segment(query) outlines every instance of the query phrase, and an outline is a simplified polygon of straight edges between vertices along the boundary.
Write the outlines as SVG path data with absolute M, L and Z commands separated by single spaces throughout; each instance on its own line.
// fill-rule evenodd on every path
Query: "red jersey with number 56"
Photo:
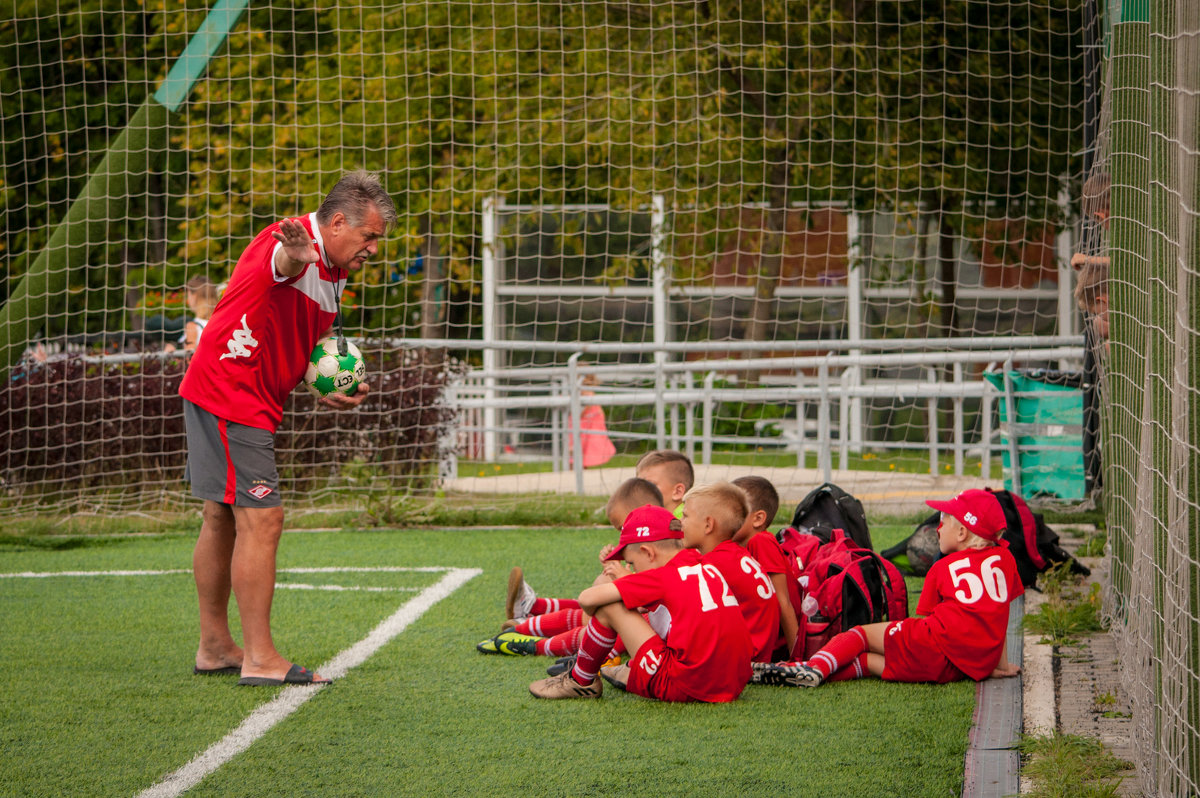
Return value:
M 284 400 L 303 378 L 312 349 L 333 323 L 346 271 L 328 266 L 315 214 L 298 218 L 315 241 L 320 258 L 294 277 L 277 281 L 273 263 L 278 242 L 271 236 L 280 223 L 272 224 L 257 235 L 240 257 L 226 289 L 213 312 L 180 385 L 181 396 L 222 419 L 274 432 L 281 420 Z
M 1014 558 L 1005 546 L 989 546 L 984 548 L 962 550 L 939 559 L 929 571 L 916 610 L 916 615 L 923 615 L 934 640 L 944 655 L 958 668 L 974 680 L 988 678 L 998 664 L 1007 633 L 1010 601 L 1024 592 Z
M 780 636 L 780 609 L 773 583 L 758 561 L 744 548 L 730 539 L 717 545 L 712 551 L 702 556 L 702 561 L 716 565 L 726 580 L 739 603 L 752 643 L 752 662 L 770 662 Z
M 691 548 L 678 553 L 664 566 L 622 577 L 615 582 L 624 605 L 631 609 L 644 608 L 647 620 L 671 652 L 676 663 L 671 677 L 678 688 L 697 700 L 710 702 L 731 701 L 741 693 L 751 676 L 751 641 L 736 598 L 716 565 L 702 562 L 699 553 Z

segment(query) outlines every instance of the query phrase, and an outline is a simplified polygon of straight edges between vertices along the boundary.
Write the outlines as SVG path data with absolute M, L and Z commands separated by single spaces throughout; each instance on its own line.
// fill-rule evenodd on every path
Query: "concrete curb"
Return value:
M 1021 731 L 1023 699 L 1022 688 L 1023 675 L 1014 678 L 988 679 L 977 683 L 975 711 L 964 766 L 963 798 L 1001 798 L 1018 794 L 1020 787 L 1020 761 L 1016 746 Z M 1024 595 L 1011 602 L 1007 643 L 1009 661 L 1023 662 L 1023 638 Z

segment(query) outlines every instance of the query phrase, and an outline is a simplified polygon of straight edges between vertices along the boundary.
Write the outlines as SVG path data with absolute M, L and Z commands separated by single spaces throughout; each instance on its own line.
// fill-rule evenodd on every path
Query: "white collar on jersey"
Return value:
M 314 212 L 309 214 L 310 225 L 313 232 L 314 239 L 318 249 L 321 260 L 332 272 L 332 268 L 326 253 L 322 236 L 320 230 L 320 226 L 317 220 L 317 214 Z

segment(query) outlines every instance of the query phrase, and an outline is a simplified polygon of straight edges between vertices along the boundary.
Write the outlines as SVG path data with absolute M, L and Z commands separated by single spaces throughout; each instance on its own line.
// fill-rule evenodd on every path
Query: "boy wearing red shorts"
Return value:
M 591 617 L 574 667 L 567 672 L 532 683 L 529 690 L 535 697 L 551 699 L 600 697 L 603 689 L 597 673 L 619 635 L 630 650 L 636 652 L 627 666 L 621 666 L 623 687 L 634 694 L 666 701 L 728 702 L 738 697 L 750 677 L 751 642 L 737 602 L 717 567 L 702 563 L 699 551 L 681 548 L 682 528 L 671 512 L 660 507 L 646 506 L 633 511 L 623 523 L 617 547 L 609 558 L 626 560 L 635 572 L 612 582 L 595 585 L 580 594 L 580 604 Z
M 947 501 L 925 502 L 943 513 L 938 529 L 939 547 L 944 556 L 929 571 L 916 610 L 918 617 L 860 626 L 838 635 L 806 662 L 765 664 L 757 667 L 755 682 L 813 687 L 825 682 L 856 678 L 869 674 L 891 681 L 944 683 L 969 678 L 975 680 L 1016 675 L 1021 669 L 1007 660 L 1006 643 L 1010 601 L 1024 591 L 1014 560 L 1001 536 L 1005 529 L 1005 516 L 997 499 L 985 490 L 968 490 Z

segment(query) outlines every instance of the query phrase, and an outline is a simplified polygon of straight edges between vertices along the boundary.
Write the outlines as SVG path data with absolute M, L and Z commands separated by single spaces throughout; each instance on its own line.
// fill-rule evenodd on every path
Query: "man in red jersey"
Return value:
M 193 671 L 198 674 L 241 673 L 240 685 L 325 684 L 328 680 L 286 659 L 274 648 L 270 626 L 277 553 L 284 517 L 274 456 L 274 433 L 282 418 L 283 402 L 303 377 L 312 348 L 331 329 L 347 277 L 377 251 L 379 238 L 396 222 L 395 206 L 376 176 L 359 170 L 341 178 L 314 214 L 276 222 L 260 232 L 243 253 L 193 355 L 181 386 L 188 440 L 188 475 L 194 495 L 204 500 L 203 521 L 193 558 L 200 613 L 200 641 Z M 356 407 L 366 398 L 368 386 L 362 383 L 353 397 L 335 393 L 318 401 L 338 411 Z M 227 622 L 230 591 L 236 596 L 244 639 L 244 650 L 234 642 Z

